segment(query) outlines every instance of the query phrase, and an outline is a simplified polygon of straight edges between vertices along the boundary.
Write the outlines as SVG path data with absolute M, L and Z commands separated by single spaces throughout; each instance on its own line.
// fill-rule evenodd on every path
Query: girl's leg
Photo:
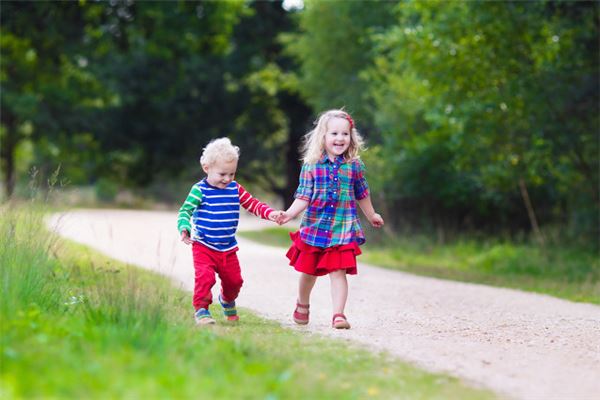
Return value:
M 307 305 L 310 304 L 310 295 L 313 288 L 316 282 L 317 277 L 312 275 L 306 274 L 302 272 L 299 281 L 299 286 L 298 303 Z M 308 309 L 303 308 L 299 308 L 298 311 L 304 314 L 308 313 Z
M 337 270 L 330 273 L 331 292 L 333 309 L 333 314 L 343 314 L 345 306 L 347 299 L 348 291 L 348 287 L 345 270 Z

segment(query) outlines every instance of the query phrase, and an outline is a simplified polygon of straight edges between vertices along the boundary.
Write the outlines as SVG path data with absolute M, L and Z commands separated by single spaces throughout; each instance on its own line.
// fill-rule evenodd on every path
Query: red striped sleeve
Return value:
M 251 213 L 264 219 L 267 219 L 274 210 L 265 203 L 261 202 L 257 199 L 252 196 L 242 185 L 238 183 L 238 194 L 239 192 L 240 205 L 245 209 Z

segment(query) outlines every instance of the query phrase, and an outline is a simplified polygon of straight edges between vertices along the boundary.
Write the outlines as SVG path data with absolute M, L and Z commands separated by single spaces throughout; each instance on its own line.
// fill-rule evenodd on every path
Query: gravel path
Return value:
M 311 303 L 311 324 L 306 327 L 295 327 L 290 316 L 296 297 L 297 275 L 287 264 L 283 249 L 260 245 L 238 237 L 240 248 L 239 254 L 245 283 L 238 300 L 239 305 L 293 329 L 316 333 L 363 344 L 374 350 L 384 350 L 429 371 L 448 373 L 476 386 L 486 387 L 506 398 L 535 399 L 600 399 L 600 306 L 575 303 L 547 296 L 506 289 L 427 278 L 360 264 L 359 275 L 349 278 L 350 292 L 346 313 L 353 326 L 349 331 L 335 331 L 330 328 L 331 307 L 328 278 L 317 280 Z M 110 210 L 81 210 L 53 216 L 48 223 L 60 234 L 70 239 L 93 247 L 114 258 L 168 275 L 190 292 L 193 286 L 193 271 L 190 249 L 178 240 L 176 229 L 176 212 L 166 212 Z M 244 214 L 239 229 L 257 229 L 271 224 Z

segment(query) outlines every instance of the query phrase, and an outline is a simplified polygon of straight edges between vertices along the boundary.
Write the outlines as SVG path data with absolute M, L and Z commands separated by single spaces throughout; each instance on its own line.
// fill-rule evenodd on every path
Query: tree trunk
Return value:
M 9 112 L 2 112 L 2 122 L 6 129 L 6 134 L 5 138 L 0 145 L 0 165 L 2 166 L 4 183 L 6 196 L 9 200 L 11 198 L 14 192 L 15 182 L 15 163 L 14 156 L 16 144 L 17 143 L 16 122 L 14 115 Z
M 532 229 L 540 245 L 545 246 L 545 241 L 543 235 L 539 227 L 537 219 L 529 196 L 526 184 L 523 178 L 519 178 L 519 186 L 524 203 L 527 210 L 528 215 Z
M 284 92 L 280 94 L 280 104 L 282 109 L 289 118 L 289 130 L 286 157 L 286 185 L 281 194 L 284 206 L 284 210 L 288 208 L 294 200 L 293 196 L 297 188 L 299 181 L 299 174 L 301 169 L 300 154 L 299 148 L 303 137 L 307 132 L 312 111 L 302 100 L 298 95 Z

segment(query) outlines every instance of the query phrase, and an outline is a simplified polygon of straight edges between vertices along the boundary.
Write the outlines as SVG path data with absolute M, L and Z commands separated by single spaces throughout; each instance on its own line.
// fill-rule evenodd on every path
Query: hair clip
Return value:
M 354 126 L 354 122 L 351 116 L 347 113 L 346 112 L 345 117 L 348 121 L 350 125 L 350 130 L 352 130 Z

